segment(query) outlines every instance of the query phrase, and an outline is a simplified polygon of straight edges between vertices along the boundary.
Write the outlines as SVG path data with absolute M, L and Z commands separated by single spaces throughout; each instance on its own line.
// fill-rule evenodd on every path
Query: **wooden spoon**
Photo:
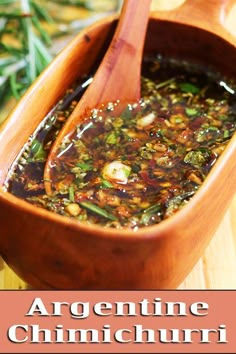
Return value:
M 91 109 L 98 107 L 109 102 L 115 102 L 118 100 L 122 102 L 136 102 L 140 97 L 140 84 L 142 55 L 149 15 L 151 0 L 140 1 L 134 0 L 126 0 L 123 5 L 118 25 L 111 43 L 105 55 L 103 60 L 96 73 L 92 83 L 87 90 L 66 122 L 53 145 L 47 160 L 44 172 L 45 187 L 47 194 L 51 194 L 54 180 L 52 170 L 57 163 L 57 158 L 58 150 L 64 138 L 72 133 L 78 124 Z

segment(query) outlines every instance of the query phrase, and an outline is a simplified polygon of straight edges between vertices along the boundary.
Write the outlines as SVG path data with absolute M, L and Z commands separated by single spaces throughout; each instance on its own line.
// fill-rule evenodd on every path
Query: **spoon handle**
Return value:
M 231 43 L 235 43 L 235 38 L 230 34 L 225 25 L 227 16 L 229 12 L 235 4 L 235 0 L 186 0 L 182 5 L 168 12 L 168 18 L 167 16 L 167 11 L 159 11 L 157 16 L 161 19 L 167 19 L 179 23 L 190 24 L 218 35 Z
M 85 93 L 76 107 L 62 130 L 61 134 L 65 135 L 73 130 L 79 121 L 78 116 L 103 103 L 113 102 L 119 100 L 124 102 L 137 101 L 140 97 L 140 87 L 141 69 L 142 55 L 144 43 L 149 16 L 149 12 L 151 0 L 126 0 L 122 8 L 118 24 L 110 46 L 103 59 L 103 60 L 96 73 L 92 83 Z M 129 81 L 127 83 L 127 76 Z M 60 139 L 60 134 L 58 138 Z

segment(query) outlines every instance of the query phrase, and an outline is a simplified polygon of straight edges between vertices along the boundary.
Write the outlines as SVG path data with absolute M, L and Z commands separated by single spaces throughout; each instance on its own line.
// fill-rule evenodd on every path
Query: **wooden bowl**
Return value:
M 106 229 L 98 226 L 88 226 L 36 207 L 0 189 L 0 252 L 5 261 L 11 266 L 16 273 L 35 288 L 50 289 L 163 289 L 176 288 L 190 271 L 204 251 L 222 218 L 236 189 L 236 135 L 235 135 L 193 199 L 177 214 L 157 225 L 143 228 L 138 231 Z M 117 22 L 117 17 L 109 17 L 81 32 L 59 55 L 36 81 L 19 103 L 5 123 L 0 132 L 1 149 L 0 154 L 0 184 L 2 187 L 9 168 L 27 140 L 44 117 L 76 78 L 94 69 L 107 47 Z M 171 12 L 152 13 L 150 20 L 144 52 L 149 55 L 158 53 L 192 60 L 209 65 L 236 79 L 236 56 L 235 39 L 224 28 L 218 19 L 220 13 L 226 13 L 230 2 L 222 1 L 189 0 L 182 7 Z

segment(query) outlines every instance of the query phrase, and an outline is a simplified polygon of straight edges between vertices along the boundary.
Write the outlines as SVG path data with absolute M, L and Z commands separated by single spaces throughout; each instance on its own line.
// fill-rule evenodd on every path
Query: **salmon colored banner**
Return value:
M 236 353 L 236 291 L 157 291 L 13 291 L 0 291 L 0 353 L 162 353 Z

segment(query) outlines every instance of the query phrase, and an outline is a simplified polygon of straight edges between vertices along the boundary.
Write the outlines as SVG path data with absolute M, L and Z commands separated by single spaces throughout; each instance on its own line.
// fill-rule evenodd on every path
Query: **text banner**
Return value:
M 0 353 L 122 353 L 236 353 L 236 291 L 157 291 L 0 291 Z

